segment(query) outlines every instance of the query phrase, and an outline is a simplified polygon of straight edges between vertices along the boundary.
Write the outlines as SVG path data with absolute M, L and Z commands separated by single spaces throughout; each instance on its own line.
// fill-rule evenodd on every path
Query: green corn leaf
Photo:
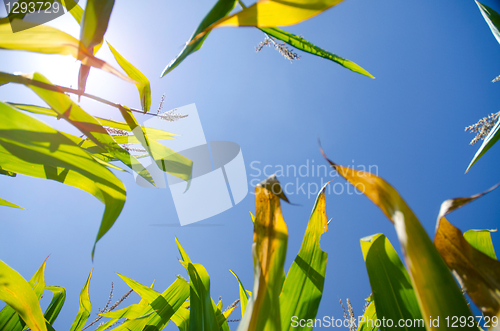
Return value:
M 357 331 L 375 331 L 378 329 L 375 325 L 375 323 L 369 323 L 370 319 L 372 321 L 376 321 L 377 317 L 375 303 L 372 297 L 369 298 L 365 300 L 370 301 L 370 302 L 363 315 L 359 321 L 359 324 L 357 328 Z
M 295 259 L 286 277 L 281 294 L 279 299 L 281 311 L 281 320 L 282 330 L 312 330 L 312 327 L 293 327 L 291 322 L 293 317 L 306 320 L 311 319 L 315 320 L 323 291 L 327 262 L 327 254 L 321 250 L 320 243 L 321 235 L 328 230 L 326 210 L 325 192 L 326 184 L 318 194 L 304 237 L 299 253 Z
M 131 318 L 122 325 L 131 331 L 141 331 L 142 328 L 158 330 L 163 329 L 171 318 L 187 299 L 190 292 L 189 285 L 184 279 L 179 278 L 161 294 L 123 275 L 119 275 L 135 292 L 139 294 L 148 305 L 143 307 L 137 306 L 132 309 L 123 310 L 122 316 L 106 313 L 101 315 L 114 318 Z M 148 316 L 145 321 L 139 320 L 144 316 Z
M 209 33 L 207 33 L 201 38 L 193 42 L 193 38 L 202 32 L 209 26 L 213 23 L 226 16 L 233 10 L 238 0 L 218 0 L 214 6 L 201 22 L 189 40 L 184 48 L 178 56 L 168 64 L 166 68 L 162 71 L 161 77 L 165 76 L 165 75 L 171 71 L 176 67 L 188 56 L 196 51 L 200 49 Z
M 179 331 L 189 331 L 190 310 L 188 308 L 190 305 L 190 301 L 187 301 L 180 307 L 172 317 L 171 320 L 176 324 L 179 329 Z
M 220 331 L 215 313 L 216 309 L 215 304 L 210 296 L 210 278 L 205 268 L 199 264 L 193 264 L 178 240 L 176 238 L 177 245 L 183 259 L 181 262 L 187 270 L 189 276 L 190 292 L 190 313 L 189 330 L 192 331 L 200 330 L 213 331 Z
M 243 318 L 246 307 L 247 306 L 248 298 L 249 297 L 245 289 L 238 276 L 231 270 L 230 271 L 236 278 L 239 284 L 240 303 L 241 307 L 241 317 Z
M 498 230 L 469 230 L 464 233 L 464 237 L 471 246 L 485 254 L 491 258 L 497 260 L 497 258 L 491 237 L 491 232 L 495 232 Z
M 114 4 L 114 0 L 87 0 L 86 6 L 81 23 L 81 27 L 80 40 L 85 47 L 91 49 L 103 42 L 103 38 L 108 26 L 109 20 Z
M 90 315 L 91 309 L 91 304 L 89 296 L 89 285 L 92 274 L 92 269 L 87 280 L 80 294 L 79 303 L 79 310 L 75 319 L 69 331 L 81 331 L 88 319 Z
M 28 282 L 17 272 L 2 261 L 0 259 L 0 299 L 8 304 L 22 319 L 32 331 L 47 331 L 44 317 L 41 309 L 39 305 L 37 295 Z M 6 331 L 15 331 L 12 329 L 2 329 Z
M 3 206 L 11 207 L 15 208 L 24 209 L 24 208 L 17 205 L 1 198 L 0 199 L 0 205 Z
M 57 112 L 50 108 L 33 105 L 21 104 L 7 103 L 19 109 L 33 113 L 55 117 L 61 116 Z M 145 132 L 150 140 L 159 141 L 173 139 L 178 135 L 158 129 L 149 127 L 141 127 Z M 125 122 L 118 121 L 114 120 L 105 119 L 100 117 L 94 117 L 102 126 L 131 132 L 133 129 Z M 127 136 L 127 140 L 123 143 L 141 143 L 136 137 L 132 136 Z M 114 136 L 115 141 L 120 138 L 120 136 Z
M 437 326 L 430 323 L 429 317 L 438 318 L 443 321 L 452 316 L 468 318 L 474 318 L 461 291 L 436 248 L 423 227 L 410 208 L 396 190 L 383 179 L 373 174 L 338 165 L 327 159 L 327 160 L 338 173 L 363 193 L 380 208 L 383 212 L 394 224 L 411 277 L 412 285 L 415 291 L 426 326 L 427 330 L 448 330 L 446 323 L 441 323 Z M 471 326 L 470 329 L 478 330 Z
M 77 128 L 96 144 L 121 161 L 130 168 L 137 171 L 139 175 L 154 185 L 154 181 L 149 173 L 135 157 L 131 155 L 114 141 L 114 140 L 102 126 L 98 120 L 86 112 L 66 95 L 62 93 L 50 90 L 40 86 L 53 86 L 43 75 L 36 73 L 29 75 L 12 75 L 0 72 L 0 83 L 2 80 L 25 85 L 30 88 L 49 105 L 52 109 L 58 113 L 59 117 L 64 119 L 73 125 Z
M 98 49 L 103 44 L 103 38 L 108 26 L 109 20 L 114 3 L 114 0 L 88 0 L 86 6 L 81 23 L 80 40 L 84 47 L 91 53 L 95 55 Z M 90 72 L 90 67 L 86 65 L 82 64 L 79 71 L 78 88 L 81 92 L 85 91 L 87 79 Z
M 477 1 L 475 1 L 478 6 L 483 17 L 487 23 L 490 28 L 491 31 L 498 42 L 500 43 L 500 15 L 495 11 L 491 8 Z
M 64 287 L 58 286 L 46 286 L 45 289 L 52 292 L 53 297 L 51 301 L 44 314 L 44 316 L 48 324 L 52 325 L 58 317 L 61 310 L 65 302 L 66 296 L 66 291 Z
M 24 25 L 29 29 L 13 33 L 9 24 L 0 24 L 0 49 L 20 50 L 48 54 L 70 55 L 79 60 L 85 65 L 94 67 L 111 73 L 127 81 L 135 84 L 136 82 L 119 71 L 104 61 L 97 58 L 85 48 L 81 42 L 64 32 L 47 25 L 42 25 L 32 26 L 32 23 L 20 21 L 15 24 Z
M 128 108 L 124 107 L 120 107 L 120 110 L 125 120 L 132 130 L 136 139 L 138 139 L 142 145 L 155 161 L 159 168 L 166 172 L 183 180 L 188 181 L 188 187 L 192 172 L 193 162 L 187 158 L 165 146 L 153 140 L 149 139 L 146 129 L 140 126 Z
M 8 331 L 23 330 L 26 324 L 11 306 L 7 305 L 0 312 L 0 330 L 4 331 Z M 45 279 L 44 275 L 46 263 L 47 258 L 43 263 L 37 271 L 28 282 L 35 294 L 39 301 L 42 296 L 45 284 Z
M 381 330 L 390 330 L 396 328 L 410 330 L 426 330 L 422 317 L 416 295 L 411 282 L 411 278 L 390 242 L 383 234 L 377 234 L 361 239 L 361 246 L 366 265 L 374 300 L 377 303 L 376 308 L 376 314 L 379 319 L 387 321 L 386 326 L 381 328 Z M 409 326 L 403 325 L 398 325 L 399 321 L 419 321 L 419 324 Z M 387 323 L 394 323 L 389 328 Z
M 0 102 L 0 146 L 1 164 L 3 169 L 30 176 L 55 180 L 81 189 L 93 195 L 106 205 L 96 242 L 110 229 L 119 215 L 124 205 L 126 195 L 124 186 L 118 178 L 107 169 L 98 163 L 86 152 L 79 147 L 62 133 L 25 114 L 5 104 Z
M 299 36 L 293 34 L 276 27 L 272 27 L 268 28 L 260 28 L 263 32 L 292 46 L 303 51 L 335 62 L 348 69 L 371 78 L 375 78 L 371 74 L 361 67 L 355 63 L 351 61 L 341 57 L 333 53 L 327 51 L 313 44 Z
M 111 46 L 108 41 L 109 47 L 116 60 L 120 66 L 125 72 L 128 76 L 137 82 L 136 85 L 138 89 L 141 101 L 141 105 L 144 112 L 149 112 L 151 105 L 151 88 L 150 83 L 146 76 L 136 68 Z
M 466 170 L 467 173 L 473 165 L 496 143 L 500 137 L 500 120 L 498 120 L 494 126 L 485 138 L 483 142 L 470 163 Z

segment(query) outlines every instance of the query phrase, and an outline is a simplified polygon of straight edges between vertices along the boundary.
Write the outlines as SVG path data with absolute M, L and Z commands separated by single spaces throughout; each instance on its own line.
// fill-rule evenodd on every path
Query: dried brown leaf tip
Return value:
M 474 145 L 476 143 L 480 140 L 484 140 L 485 138 L 498 120 L 500 115 L 500 111 L 496 113 L 493 113 L 481 119 L 476 123 L 465 128 L 465 131 L 477 132 L 475 137 L 470 143 L 470 145 Z
M 299 55 L 295 53 L 286 46 L 286 43 L 279 43 L 272 37 L 266 34 L 265 40 L 259 44 L 256 48 L 256 52 L 259 52 L 266 46 L 272 47 L 280 53 L 285 59 L 290 60 L 291 64 L 294 60 L 299 60 L 300 56 Z

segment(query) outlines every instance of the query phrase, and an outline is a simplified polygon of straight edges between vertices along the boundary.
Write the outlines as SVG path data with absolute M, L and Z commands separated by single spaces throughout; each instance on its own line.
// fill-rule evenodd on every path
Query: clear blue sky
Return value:
M 302 59 L 291 64 L 269 47 L 256 55 L 254 48 L 265 36 L 255 28 L 224 28 L 213 31 L 200 51 L 191 56 L 164 78 L 159 78 L 161 71 L 177 54 L 212 5 L 212 1 L 169 1 L 117 1 L 105 38 L 151 80 L 154 109 L 165 92 L 165 110 L 196 102 L 207 140 L 235 141 L 241 146 L 250 181 L 258 173 L 250 166 L 283 165 L 326 164 L 319 152 L 317 138 L 321 139 L 325 151 L 332 160 L 343 165 L 376 166 L 379 174 L 393 185 L 407 201 L 432 237 L 440 204 L 446 199 L 478 193 L 498 183 L 499 147 L 495 146 L 465 175 L 464 170 L 480 145 L 468 146 L 474 134 L 464 133 L 464 127 L 497 110 L 499 85 L 490 81 L 500 73 L 500 47 L 484 21 L 474 1 L 423 1 L 417 2 L 348 0 L 312 19 L 287 29 L 332 52 L 356 62 L 375 76 L 374 80 L 349 71 L 330 61 L 299 52 Z M 156 280 L 155 290 L 161 291 L 174 281 L 176 274 L 187 275 L 179 262 L 174 236 L 178 237 L 193 261 L 204 265 L 211 277 L 211 293 L 215 300 L 221 295 L 225 307 L 239 297 L 237 282 L 227 269 L 234 269 L 248 290 L 252 288 L 253 278 L 251 248 L 253 230 L 248 211 L 255 211 L 254 197 L 250 194 L 236 207 L 193 226 L 180 227 L 169 190 L 150 190 L 136 186 L 131 174 L 118 173 L 127 187 L 128 199 L 121 216 L 111 230 L 98 244 L 94 264 L 90 256 L 104 206 L 88 193 L 58 183 L 21 176 L 0 178 L 2 197 L 22 206 L 27 210 L 1 209 L 0 258 L 28 279 L 50 254 L 46 270 L 47 284 L 64 286 L 68 290 L 66 304 L 55 326 L 62 331 L 69 328 L 78 310 L 78 296 L 90 269 L 94 268 L 90 293 L 94 312 L 106 304 L 111 280 L 115 282 L 115 300 L 129 288 L 114 273 L 118 272 L 145 284 Z M 359 243 L 359 238 L 383 232 L 400 252 L 394 227 L 365 196 L 341 194 L 327 194 L 327 214 L 332 220 L 329 230 L 322 238 L 321 246 L 329 255 L 325 287 L 318 315 L 341 317 L 342 312 L 337 300 L 350 298 L 357 314 L 361 314 L 364 300 L 371 292 Z M 0 72 L 42 72 L 55 83 L 75 86 L 78 67 L 73 58 L 6 51 L 0 51 Z M 449 216 L 450 221 L 462 230 L 498 227 L 500 191 L 495 191 Z M 289 232 L 287 270 L 298 252 L 315 196 L 299 193 L 288 197 L 300 206 L 282 205 Z M 136 108 L 140 106 L 135 87 L 108 74 L 92 70 L 88 84 L 88 92 Z M 3 86 L 0 90 L 0 100 L 43 104 L 33 93 L 21 86 Z M 119 119 L 118 111 L 83 99 L 82 106 L 92 114 Z M 72 17 L 66 15 L 50 23 L 76 36 L 79 29 Z M 66 124 L 43 117 L 44 122 L 76 132 Z M 328 181 L 330 177 L 299 178 L 300 183 Z M 97 55 L 114 64 L 109 49 L 103 48 Z M 280 178 L 283 183 L 296 183 L 297 178 L 292 175 Z M 485 4 L 500 12 L 499 2 L 484 0 Z M 493 234 L 494 243 L 500 248 L 500 235 Z M 136 296 L 126 303 L 138 302 Z M 241 316 L 238 308 L 233 318 Z M 175 330 L 173 323 L 166 329 Z

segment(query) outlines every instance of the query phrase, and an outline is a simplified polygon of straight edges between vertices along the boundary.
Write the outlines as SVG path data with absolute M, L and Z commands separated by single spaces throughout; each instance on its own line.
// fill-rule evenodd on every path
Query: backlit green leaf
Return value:
M 322 296 L 326 270 L 327 260 L 327 254 L 321 250 L 320 243 L 321 235 L 328 230 L 326 210 L 325 192 L 326 184 L 319 193 L 314 206 L 299 253 L 295 259 L 286 277 L 279 300 L 280 304 L 282 324 L 282 330 L 312 330 L 312 327 L 293 327 L 291 322 L 293 317 L 303 320 L 315 319 Z
M 171 61 L 163 71 L 160 77 L 163 77 L 177 66 L 189 55 L 200 49 L 204 41 L 208 35 L 208 32 L 201 38 L 193 42 L 193 38 L 204 31 L 208 26 L 222 18 L 227 16 L 231 12 L 235 6 L 238 0 L 218 0 L 217 2 L 208 14 L 207 14 L 193 34 L 182 51 L 175 59 Z
M 8 304 L 23 320 L 32 331 L 47 331 L 43 314 L 39 305 L 37 296 L 28 282 L 17 272 L 2 261 L 0 259 L 0 299 Z
M 464 237 L 471 246 L 492 258 L 496 260 L 497 258 L 494 247 L 492 242 L 491 233 L 498 230 L 469 230 L 464 233 Z
M 390 330 L 396 328 L 408 330 L 425 330 L 425 326 L 423 322 L 417 299 L 408 273 L 393 247 L 387 238 L 381 234 L 371 236 L 361 239 L 361 246 L 366 265 L 374 300 L 377 303 L 376 308 L 376 314 L 378 319 L 399 323 L 399 321 L 412 321 L 412 325 L 405 325 L 401 326 L 394 324 L 389 328 L 387 323 L 380 330 Z M 421 324 L 413 323 L 415 321 L 421 321 Z
M 89 296 L 89 284 L 92 274 L 92 269 L 87 280 L 80 294 L 79 303 L 79 310 L 75 319 L 69 331 L 81 331 L 88 319 L 90 315 L 91 309 L 91 304 Z
M 288 32 L 276 27 L 272 27 L 268 28 L 260 28 L 263 32 L 273 37 L 283 41 L 292 46 L 305 52 L 325 58 L 337 63 L 346 68 L 353 71 L 369 77 L 374 78 L 371 74 L 361 67 L 355 63 L 351 61 L 341 57 L 333 53 L 327 51 L 313 44 L 301 37 Z

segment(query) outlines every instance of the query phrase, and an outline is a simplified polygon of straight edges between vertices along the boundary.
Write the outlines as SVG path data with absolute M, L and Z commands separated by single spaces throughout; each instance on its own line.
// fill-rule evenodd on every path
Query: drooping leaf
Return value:
M 467 319 L 473 316 L 461 291 L 440 255 L 423 227 L 410 208 L 394 188 L 383 179 L 373 174 L 338 165 L 327 159 L 322 150 L 321 151 L 326 159 L 339 174 L 365 195 L 380 208 L 385 215 L 393 222 L 399 239 L 415 292 L 419 301 L 421 312 L 428 330 L 446 329 L 446 324 L 442 323 L 437 327 L 429 323 L 429 316 L 443 320 L 450 316 L 463 316 Z
M 294 47 L 303 51 L 335 62 L 348 69 L 371 78 L 375 78 L 371 74 L 361 67 L 355 63 L 347 59 L 341 57 L 333 53 L 327 51 L 313 44 L 301 37 L 288 32 L 276 27 L 270 27 L 268 28 L 260 28 L 263 32 L 273 37 L 283 41 L 288 44 Z
M 281 213 L 280 204 L 280 197 L 286 199 L 280 184 L 274 175 L 255 186 L 256 204 L 256 215 L 254 225 L 254 241 L 252 250 L 254 261 L 254 287 L 243 317 L 238 327 L 238 331 L 247 330 L 263 330 L 276 331 L 281 330 L 280 302 L 279 297 L 282 289 L 284 273 L 284 263 L 286 254 L 288 235 L 287 227 Z
M 15 208 L 24 209 L 24 208 L 17 205 L 1 198 L 0 199 L 0 205 L 2 206 L 6 206 Z
M 79 310 L 75 319 L 69 331 L 81 331 L 88 319 L 90 315 L 91 309 L 91 304 L 89 294 L 89 285 L 92 274 L 92 270 L 91 270 L 87 280 L 80 294 L 79 301 Z
M 80 40 L 83 47 L 85 47 L 88 52 L 94 55 L 96 54 L 98 46 L 102 45 L 104 35 L 107 29 L 109 20 L 114 3 L 114 0 L 87 0 L 86 7 L 81 21 Z M 90 67 L 86 65 L 82 64 L 79 72 L 78 87 L 80 91 L 84 92 L 85 90 L 87 79 L 90 72 Z
M 108 42 L 109 47 L 116 60 L 120 66 L 130 78 L 137 82 L 136 86 L 139 92 L 141 103 L 142 109 L 146 112 L 150 111 L 151 103 L 151 88 L 150 83 L 146 76 L 135 67 L 111 46 L 112 45 Z
M 109 20 L 114 4 L 114 0 L 88 0 L 85 9 L 81 23 L 80 40 L 86 49 L 92 49 L 99 44 L 103 42 L 103 38 L 108 26 Z
M 498 186 L 498 184 L 486 191 L 468 198 L 459 198 L 446 200 L 442 205 L 439 213 L 434 242 L 436 247 L 448 266 L 458 278 L 462 286 L 473 301 L 481 310 L 484 315 L 492 317 L 500 315 L 500 262 L 478 250 L 468 243 L 461 231 L 446 220 L 445 215 L 477 199 L 490 192 Z
M 321 250 L 320 243 L 320 239 L 322 234 L 328 231 L 325 195 L 326 184 L 321 190 L 318 195 L 312 212 L 310 218 L 299 253 L 295 259 L 286 277 L 281 294 L 279 298 L 280 305 L 282 330 L 312 330 L 312 327 L 293 327 L 290 322 L 294 316 L 302 320 L 315 319 L 323 291 L 328 254 Z
M 70 55 L 79 60 L 85 65 L 94 67 L 111 73 L 125 80 L 135 84 L 136 82 L 119 71 L 107 63 L 95 57 L 90 53 L 86 49 L 78 40 L 62 31 L 47 25 L 38 25 L 25 30 L 13 33 L 9 25 L 5 24 L 0 24 L 0 49 L 20 50 L 48 54 Z M 19 20 L 16 24 L 30 26 L 31 23 Z
M 375 325 L 375 323 L 371 323 L 368 321 L 376 321 L 377 317 L 375 303 L 373 299 L 373 297 L 371 297 L 367 299 L 364 299 L 370 302 L 363 315 L 360 320 L 358 318 L 359 324 L 357 328 L 357 331 L 375 331 L 378 329 Z
M 471 246 L 485 254 L 493 259 L 497 259 L 491 236 L 491 232 L 495 232 L 498 230 L 469 230 L 464 233 L 464 237 Z
M 425 330 L 424 323 L 401 327 L 397 324 L 400 321 L 421 321 L 422 317 L 415 292 L 413 288 L 409 274 L 388 239 L 383 234 L 378 234 L 361 239 L 361 246 L 366 265 L 372 291 L 373 300 L 377 302 L 376 309 L 376 314 L 379 319 L 389 321 L 396 324 L 391 325 L 387 325 L 380 330 L 390 330 L 394 328 L 417 330 Z
M 200 49 L 209 33 L 207 33 L 201 38 L 193 42 L 193 38 L 204 31 L 208 27 L 213 23 L 222 18 L 227 16 L 234 8 L 238 0 L 218 0 L 217 2 L 208 14 L 204 18 L 189 40 L 184 48 L 178 56 L 168 64 L 166 68 L 162 71 L 161 77 L 163 77 L 177 66 L 189 55 Z
M 105 210 L 96 242 L 111 228 L 123 208 L 126 195 L 124 186 L 118 178 L 107 169 L 95 161 L 91 156 L 60 132 L 25 114 L 5 104 L 0 102 L 0 162 L 3 169 L 30 176 L 55 180 L 81 189 L 93 195 L 106 205 Z
M 246 307 L 247 306 L 248 298 L 249 297 L 245 289 L 238 276 L 231 270 L 230 271 L 236 278 L 239 284 L 240 303 L 241 307 L 241 317 L 243 318 Z
M 48 324 L 52 325 L 57 318 L 65 302 L 66 296 L 66 291 L 64 287 L 58 286 L 46 286 L 45 289 L 52 292 L 53 297 L 51 301 L 44 314 L 44 316 Z
M 344 0 L 291 0 L 287 1 L 271 0 L 258 0 L 255 4 L 227 17 L 222 18 L 212 24 L 196 36 L 195 40 L 202 38 L 210 31 L 215 28 L 219 27 L 234 26 L 232 27 L 242 26 L 269 27 L 285 26 L 299 23 L 312 17 L 317 15 L 335 5 L 336 5 Z
M 473 165 L 496 143 L 500 137 L 500 120 L 498 120 L 494 126 L 485 138 L 483 142 L 470 163 L 466 170 L 467 173 Z
M 18 273 L 4 262 L 0 260 L 0 299 L 8 304 L 22 319 L 32 331 L 47 331 L 43 314 L 38 302 L 38 299 L 36 294 L 28 282 Z

